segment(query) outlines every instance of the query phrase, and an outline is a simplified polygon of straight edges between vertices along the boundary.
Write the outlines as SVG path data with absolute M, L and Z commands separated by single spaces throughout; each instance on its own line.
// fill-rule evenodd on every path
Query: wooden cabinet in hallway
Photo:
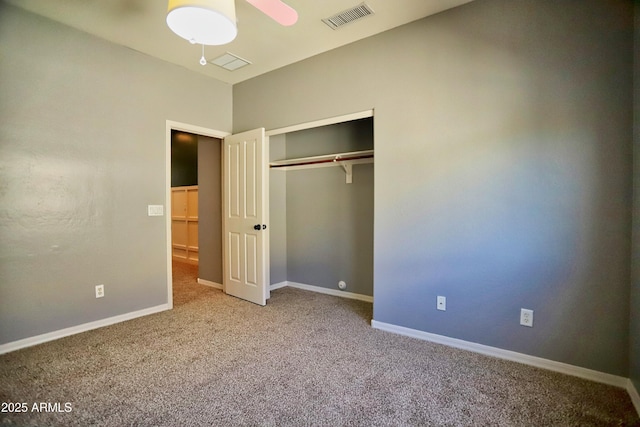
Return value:
M 171 187 L 172 203 L 171 211 L 172 225 L 172 257 L 175 260 L 197 264 L 199 259 L 198 254 L 198 186 Z

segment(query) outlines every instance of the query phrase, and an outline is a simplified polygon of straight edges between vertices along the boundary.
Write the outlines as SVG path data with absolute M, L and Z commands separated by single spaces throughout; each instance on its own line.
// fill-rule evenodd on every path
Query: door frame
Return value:
M 171 144 L 171 131 L 174 130 L 187 132 L 198 135 L 211 137 L 223 140 L 227 136 L 231 133 L 180 122 L 168 120 L 166 121 L 165 165 L 165 221 L 167 276 L 167 301 L 168 309 L 173 309 L 173 283 L 172 260 L 172 243 L 171 220 Z M 221 160 L 221 171 L 223 165 Z

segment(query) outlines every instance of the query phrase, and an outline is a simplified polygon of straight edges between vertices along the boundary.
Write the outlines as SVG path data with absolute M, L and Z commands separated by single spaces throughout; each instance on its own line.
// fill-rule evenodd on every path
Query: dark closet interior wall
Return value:
M 198 185 L 198 136 L 190 133 L 180 131 L 172 130 L 171 135 L 171 187 Z

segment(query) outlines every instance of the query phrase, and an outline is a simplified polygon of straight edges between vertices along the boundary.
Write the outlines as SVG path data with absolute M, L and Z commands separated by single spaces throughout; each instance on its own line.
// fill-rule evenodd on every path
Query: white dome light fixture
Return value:
M 234 0 L 169 0 L 166 22 L 170 29 L 179 36 L 193 44 L 212 45 L 224 45 L 234 40 L 237 34 L 236 17 Z

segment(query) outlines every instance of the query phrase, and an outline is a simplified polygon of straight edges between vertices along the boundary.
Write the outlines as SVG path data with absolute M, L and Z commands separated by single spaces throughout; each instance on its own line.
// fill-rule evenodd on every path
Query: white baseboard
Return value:
M 638 414 L 640 417 L 640 395 L 633 382 L 629 378 L 626 389 Z
M 627 378 L 546 359 L 466 341 L 395 325 L 371 320 L 372 327 L 382 330 L 419 339 L 491 356 L 521 363 L 557 372 L 627 389 L 630 380 Z
M 215 282 L 209 281 L 204 279 L 198 278 L 197 281 L 200 284 L 218 289 L 223 290 L 223 285 Z
M 330 295 L 345 298 L 358 300 L 371 303 L 373 302 L 373 297 L 371 296 L 332 289 L 311 285 L 288 281 L 284 281 L 270 286 L 271 291 L 287 286 L 291 287 Z
M 164 304 L 120 315 L 75 326 L 23 339 L 0 345 L 0 354 L 3 354 L 62 338 L 68 336 L 111 325 L 133 319 L 168 310 L 171 308 L 168 304 Z
M 283 281 L 275 284 L 270 285 L 270 291 L 271 291 L 282 288 L 288 286 L 288 282 L 287 281 Z

